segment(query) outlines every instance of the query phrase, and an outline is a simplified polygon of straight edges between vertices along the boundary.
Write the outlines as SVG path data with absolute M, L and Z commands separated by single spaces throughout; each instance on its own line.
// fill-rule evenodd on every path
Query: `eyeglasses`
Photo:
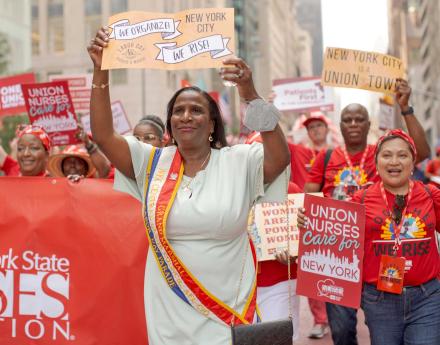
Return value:
M 392 217 L 394 221 L 396 224 L 400 224 L 403 214 L 402 216 L 403 209 L 405 205 L 405 196 L 403 195 L 396 195 L 395 200 L 395 202 L 393 208 L 393 213 Z
M 158 139 L 158 136 L 153 134 L 146 134 L 142 136 L 135 136 L 135 138 L 142 142 L 150 142 L 155 140 Z

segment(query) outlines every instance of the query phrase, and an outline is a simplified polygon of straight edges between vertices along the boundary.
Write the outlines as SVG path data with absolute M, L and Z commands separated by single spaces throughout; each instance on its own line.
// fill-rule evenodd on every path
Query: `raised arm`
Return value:
M 95 37 L 90 43 L 87 49 L 94 66 L 93 79 L 90 108 L 90 117 L 92 134 L 94 140 L 105 155 L 115 167 L 125 175 L 133 179 L 135 178 L 129 147 L 125 139 L 120 135 L 114 131 L 109 90 L 109 74 L 108 70 L 101 70 L 102 56 L 103 51 L 108 45 L 108 38 L 109 34 L 108 29 L 103 27 L 97 33 Z
M 426 138 L 426 135 L 424 129 L 413 112 L 409 114 L 403 116 L 409 135 L 413 138 L 417 151 L 416 163 L 420 162 L 429 157 L 430 153 L 430 148 Z M 410 110 L 409 100 L 411 93 L 411 89 L 409 86 L 407 81 L 403 79 L 397 79 L 396 86 L 396 100 L 399 105 L 401 112 L 404 114 Z
M 226 69 L 222 70 L 221 75 L 224 80 L 231 81 L 237 84 L 237 88 L 241 99 L 247 103 L 252 110 L 248 109 L 252 113 L 246 114 L 246 117 L 253 117 L 248 120 L 255 125 L 252 130 L 260 131 L 263 140 L 264 154 L 264 183 L 271 183 L 280 175 L 290 162 L 290 153 L 285 136 L 275 118 L 280 116 L 278 110 L 271 104 L 264 102 L 258 94 L 255 88 L 252 77 L 252 72 L 250 68 L 242 59 L 235 57 L 224 59 Z

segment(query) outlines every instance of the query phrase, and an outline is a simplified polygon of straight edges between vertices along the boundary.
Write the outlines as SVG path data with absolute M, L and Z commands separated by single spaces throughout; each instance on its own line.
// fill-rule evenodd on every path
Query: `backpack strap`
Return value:
M 333 149 L 327 149 L 325 154 L 324 163 L 323 171 L 323 175 L 320 188 L 320 190 L 321 192 L 324 185 L 325 181 L 325 174 L 326 168 L 330 159 L 331 155 L 333 151 Z

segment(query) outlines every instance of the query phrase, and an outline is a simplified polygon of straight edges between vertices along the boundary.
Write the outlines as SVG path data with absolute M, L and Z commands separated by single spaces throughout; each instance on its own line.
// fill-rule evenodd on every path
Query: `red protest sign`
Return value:
M 31 123 L 43 127 L 50 137 L 53 145 L 66 145 L 80 143 L 76 137 L 77 121 L 69 91 L 67 81 L 56 81 L 58 82 L 39 83 L 22 85 L 23 94 L 29 118 Z
M 5 115 L 13 115 L 21 113 L 26 111 L 21 85 L 27 83 L 35 83 L 35 77 L 33 73 L 27 73 L 4 78 L 0 78 L 0 116 Z
M 299 247 L 298 270 L 297 293 L 314 299 L 355 308 L 359 308 L 362 288 L 362 264 L 364 252 L 364 242 L 365 210 L 364 205 L 314 196 L 306 195 L 304 201 L 304 206 L 308 220 L 307 228 L 301 230 Z
M 90 112 L 90 102 L 92 83 L 92 75 L 90 74 L 66 75 L 59 74 L 55 75 L 49 75 L 49 81 L 54 81 L 67 80 L 69 89 L 75 110 L 77 112 Z
M 86 179 L 74 185 L 65 179 L 39 178 L 13 178 L 1 177 L 0 182 L 0 200 L 7 200 L 0 209 L 0 345 L 67 345 L 120 344 L 148 345 L 143 297 L 144 275 L 148 243 L 139 210 L 141 206 L 134 198 L 112 190 L 112 180 Z

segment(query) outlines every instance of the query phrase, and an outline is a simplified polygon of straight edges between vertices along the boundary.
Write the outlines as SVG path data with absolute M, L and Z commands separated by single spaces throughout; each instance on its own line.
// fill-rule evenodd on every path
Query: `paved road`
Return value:
M 333 345 L 330 334 L 328 334 L 321 339 L 309 339 L 307 336 L 309 331 L 312 326 L 312 316 L 309 310 L 308 304 L 306 298 L 301 297 L 300 312 L 300 339 L 294 345 Z M 358 313 L 358 337 L 359 345 L 369 345 L 370 343 L 369 335 L 368 330 L 364 322 L 364 316 L 361 310 Z

